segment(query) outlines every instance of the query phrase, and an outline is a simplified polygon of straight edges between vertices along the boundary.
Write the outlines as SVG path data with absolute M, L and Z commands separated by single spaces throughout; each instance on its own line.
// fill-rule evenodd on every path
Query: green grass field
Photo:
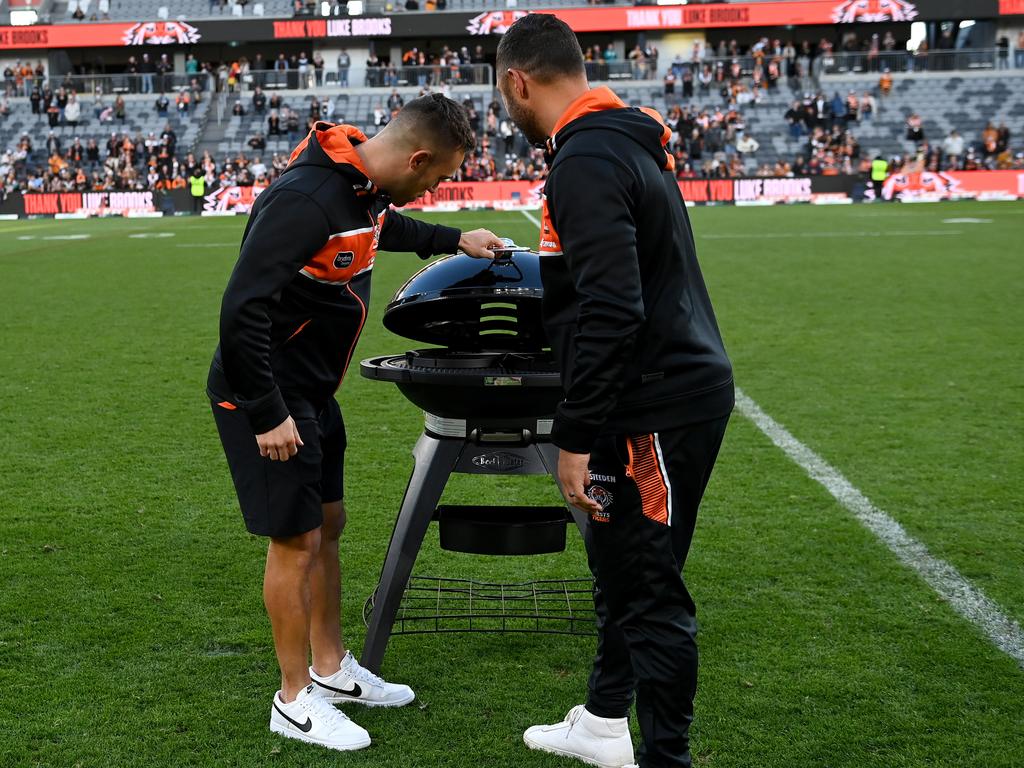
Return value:
M 266 729 L 277 672 L 260 590 L 265 542 L 245 533 L 204 394 L 205 374 L 216 339 L 219 298 L 236 255 L 242 218 L 0 222 L 0 745 L 0 766 L 314 766 L 551 768 L 576 764 L 525 750 L 520 733 L 531 724 L 556 721 L 583 699 L 592 639 L 499 634 L 396 637 L 382 671 L 417 689 L 418 704 L 401 710 L 350 712 L 375 738 L 370 750 L 343 755 L 278 739 Z M 1024 341 L 1023 207 L 1017 203 L 936 205 L 693 209 L 691 213 L 706 277 L 742 389 L 942 559 L 950 563 L 1018 622 L 1024 622 Z M 686 577 L 700 609 L 702 667 L 694 736 L 697 765 L 717 768 L 1024 766 L 1024 670 L 958 614 L 748 421 L 736 413 L 703 507 Z M 392 386 L 361 379 L 354 365 L 339 396 L 350 432 L 345 494 L 351 520 L 342 543 L 347 638 L 357 651 L 363 643 L 362 604 L 376 582 L 422 420 Z M 572 530 L 567 553 L 533 558 L 482 558 L 441 552 L 431 531 L 416 568 L 420 574 L 513 581 L 586 576 L 582 547 Z M 390 293 L 420 264 L 414 256 L 384 254 L 377 260 L 373 310 L 355 359 L 405 350 L 415 344 L 385 332 L 379 318 Z M 459 478 L 445 497 L 460 502 L 557 504 L 555 487 L 544 478 Z M 537 228 L 520 213 L 478 212 L 439 217 L 464 228 L 484 227 L 535 245 Z

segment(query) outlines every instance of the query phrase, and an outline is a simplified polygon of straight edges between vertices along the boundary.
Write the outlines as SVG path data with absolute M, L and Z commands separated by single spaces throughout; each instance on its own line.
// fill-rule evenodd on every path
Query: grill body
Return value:
M 556 482 L 551 507 L 437 507 L 451 474 L 546 474 L 556 479 L 558 449 L 550 442 L 552 418 L 562 395 L 560 379 L 542 326 L 539 255 L 517 248 L 490 262 L 459 255 L 445 257 L 416 272 L 396 293 L 385 309 L 384 324 L 392 332 L 419 342 L 441 346 L 363 360 L 359 370 L 365 378 L 395 384 L 408 400 L 424 411 L 424 429 L 413 449 L 414 467 L 403 498 L 377 588 L 367 603 L 367 636 L 361 663 L 374 672 L 379 669 L 422 542 L 432 520 L 440 523 L 442 547 L 458 551 L 502 555 L 532 554 L 564 550 L 566 522 L 573 520 L 582 532 L 587 522 L 582 514 L 565 506 Z M 571 626 L 587 625 L 574 615 Z

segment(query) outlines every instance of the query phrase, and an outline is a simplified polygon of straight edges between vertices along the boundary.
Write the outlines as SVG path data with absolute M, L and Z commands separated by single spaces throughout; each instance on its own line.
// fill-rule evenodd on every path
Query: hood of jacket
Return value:
M 355 189 L 371 193 L 376 191 L 365 166 L 355 147 L 368 140 L 365 134 L 354 126 L 321 122 L 317 122 L 309 133 L 296 147 L 291 153 L 285 173 L 307 166 L 314 166 L 332 169 L 351 178 Z
M 574 135 L 583 131 L 598 129 L 615 131 L 629 137 L 651 154 L 661 167 L 667 170 L 675 170 L 674 158 L 667 148 L 672 133 L 659 113 L 652 108 L 629 108 L 610 88 L 603 86 L 588 91 L 570 105 L 556 124 L 547 143 L 548 156 L 552 160 L 561 147 Z

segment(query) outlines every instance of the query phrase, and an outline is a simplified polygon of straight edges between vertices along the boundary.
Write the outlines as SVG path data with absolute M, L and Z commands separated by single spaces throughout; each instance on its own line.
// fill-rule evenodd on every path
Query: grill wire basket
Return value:
M 472 580 L 412 575 L 406 587 L 391 634 L 482 633 L 530 633 L 592 636 L 596 635 L 592 579 L 542 580 L 510 584 L 489 583 Z M 368 624 L 373 610 L 376 592 L 364 602 L 363 615 L 364 623 Z

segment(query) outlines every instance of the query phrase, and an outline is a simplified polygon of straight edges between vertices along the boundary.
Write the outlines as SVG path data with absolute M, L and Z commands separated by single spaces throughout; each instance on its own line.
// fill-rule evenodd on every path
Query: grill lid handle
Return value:
M 510 261 L 515 253 L 529 252 L 531 248 L 524 246 L 517 246 L 511 238 L 501 238 L 504 246 L 496 247 L 491 249 L 494 254 L 494 262 L 503 262 Z

